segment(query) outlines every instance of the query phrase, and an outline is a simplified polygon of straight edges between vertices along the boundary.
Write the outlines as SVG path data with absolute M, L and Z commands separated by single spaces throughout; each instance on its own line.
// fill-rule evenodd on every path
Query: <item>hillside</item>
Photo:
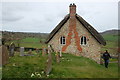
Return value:
M 10 41 L 23 39 L 29 37 L 33 38 L 46 39 L 48 37 L 48 33 L 34 33 L 20 32 L 14 32 L 2 31 L 2 36 L 6 41 Z
M 21 40 L 27 38 L 36 38 L 40 40 L 42 40 L 42 42 L 45 42 L 49 34 L 50 33 L 31 33 L 19 32 L 15 32 L 3 31 L 2 33 L 2 37 L 7 41 L 5 42 L 10 42 L 16 40 Z M 120 35 L 117 34 L 120 32 L 120 30 L 107 30 L 109 31 L 102 32 L 100 33 L 106 41 L 118 41 L 118 38 Z
M 5 38 L 22 38 L 31 37 L 38 38 L 42 38 L 46 39 L 48 37 L 49 33 L 37 33 L 33 32 L 35 33 L 32 33 L 28 32 L 30 33 L 26 32 L 12 32 L 6 31 L 2 31 L 2 36 Z M 120 30 L 118 30 L 112 29 L 114 30 L 109 30 L 102 32 L 99 33 L 102 35 L 118 35 L 119 32 L 120 34 Z M 1 34 L 1 30 L 0 32 Z
M 99 33 L 102 35 L 118 35 L 119 32 L 120 34 L 120 30 L 112 29 L 114 30 L 109 30 Z

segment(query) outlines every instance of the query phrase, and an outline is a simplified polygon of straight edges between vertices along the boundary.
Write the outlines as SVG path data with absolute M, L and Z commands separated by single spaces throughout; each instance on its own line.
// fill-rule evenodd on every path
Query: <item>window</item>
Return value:
M 65 44 L 65 37 L 63 36 L 60 38 L 60 42 L 61 44 Z
M 86 45 L 86 43 L 87 41 L 85 36 L 82 36 L 81 39 L 81 45 Z

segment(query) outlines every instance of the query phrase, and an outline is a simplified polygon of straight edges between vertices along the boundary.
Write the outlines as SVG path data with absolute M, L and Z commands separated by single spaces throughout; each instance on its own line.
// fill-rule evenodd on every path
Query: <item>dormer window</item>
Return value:
M 82 36 L 81 39 L 81 43 L 79 44 L 83 45 L 86 45 L 87 41 L 87 40 L 85 36 Z
M 60 44 L 66 44 L 66 40 L 64 36 L 63 35 L 60 39 Z

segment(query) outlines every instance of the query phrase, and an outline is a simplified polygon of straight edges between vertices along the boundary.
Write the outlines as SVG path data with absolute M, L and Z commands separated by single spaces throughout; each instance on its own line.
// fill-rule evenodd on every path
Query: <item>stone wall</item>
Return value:
M 90 34 L 86 28 L 84 28 L 84 27 L 77 19 L 76 21 L 76 30 L 78 34 L 77 34 L 79 38 L 79 39 L 79 41 L 81 37 L 83 36 L 87 37 L 87 43 L 86 45 L 82 45 L 81 46 L 80 41 L 78 42 L 80 43 L 76 45 L 76 40 L 75 36 L 76 34 L 73 30 L 72 32 L 71 41 L 70 39 L 71 43 L 69 46 L 68 45 L 65 51 L 61 51 L 65 53 L 69 53 L 79 56 L 83 56 L 94 60 L 98 63 L 100 63 L 100 54 L 101 46 L 94 37 Z M 50 41 L 48 44 L 52 45 L 53 49 L 58 52 L 60 50 L 62 50 L 63 46 L 67 45 L 66 44 L 62 45 L 61 43 L 60 45 L 60 37 L 63 36 L 66 38 L 68 37 L 69 31 L 70 30 L 69 27 L 69 19 L 64 25 L 55 35 Z M 77 45 L 80 45 L 81 49 L 82 47 L 82 52 L 78 49 Z

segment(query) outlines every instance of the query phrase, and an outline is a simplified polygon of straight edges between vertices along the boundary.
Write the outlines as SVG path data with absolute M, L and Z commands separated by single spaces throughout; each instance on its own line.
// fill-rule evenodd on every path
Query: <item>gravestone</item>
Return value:
M 39 49 L 36 49 L 36 50 L 37 55 L 40 51 Z
M 62 56 L 62 54 L 61 49 L 59 52 L 61 58 Z
M 59 63 L 60 61 L 60 57 L 58 53 L 56 51 L 56 62 Z
M 51 53 L 51 49 L 49 44 L 48 47 L 48 54 Z
M 13 43 L 11 43 L 9 47 L 9 56 L 11 57 L 15 56 L 14 55 L 15 44 Z
M 6 46 L 2 45 L 1 47 L 0 45 L 0 51 L 1 49 L 0 54 L 0 66 L 7 64 L 9 59 L 8 51 Z
M 28 54 L 32 54 L 32 50 L 30 49 L 29 48 Z
M 52 67 L 52 57 L 50 52 L 48 55 L 48 60 L 47 58 L 46 65 L 45 70 L 44 70 L 46 75 L 49 75 L 50 71 L 51 73 Z
M 43 48 L 42 51 L 42 56 L 45 56 L 46 52 L 46 48 Z
M 24 47 L 20 47 L 20 56 L 24 56 Z

